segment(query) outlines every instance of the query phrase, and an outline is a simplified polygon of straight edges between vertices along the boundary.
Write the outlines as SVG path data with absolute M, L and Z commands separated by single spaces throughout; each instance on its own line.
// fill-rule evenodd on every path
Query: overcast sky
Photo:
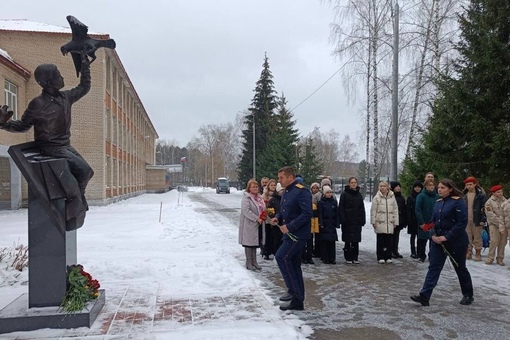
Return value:
M 21 0 L 1 6 L 0 17 L 4 19 L 25 19 L 56 25 L 69 26 L 65 18 L 70 13 L 87 25 L 91 31 L 110 34 L 117 44 L 117 51 L 161 139 L 175 140 L 182 147 L 196 134 L 200 125 L 233 122 L 237 113 L 249 107 L 256 81 L 259 79 L 265 51 L 268 55 L 277 93 L 284 93 L 288 100 L 288 106 L 292 109 L 313 92 L 342 66 L 332 55 L 333 46 L 330 40 L 330 25 L 334 19 L 333 9 L 319 0 L 167 0 L 83 1 Z M 319 91 L 293 112 L 301 135 L 305 136 L 318 126 L 324 132 L 334 128 L 342 137 L 348 133 L 356 142 L 363 128 L 357 107 L 347 101 L 339 73 Z

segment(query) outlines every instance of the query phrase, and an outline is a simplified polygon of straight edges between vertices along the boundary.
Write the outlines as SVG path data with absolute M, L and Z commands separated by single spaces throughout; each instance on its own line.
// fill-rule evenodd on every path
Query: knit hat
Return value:
M 390 183 L 390 187 L 392 191 L 396 188 L 394 187 L 400 186 L 401 188 L 401 184 L 397 181 L 391 181 Z
M 489 189 L 491 193 L 493 193 L 497 191 L 501 190 L 504 188 L 500 185 L 495 185 L 493 186 Z
M 321 187 L 323 187 L 327 185 L 327 186 L 331 186 L 331 180 L 329 178 L 325 178 L 321 180 Z
M 475 184 L 477 183 L 477 179 L 475 177 L 471 176 L 469 177 L 467 177 L 464 181 L 465 184 L 470 183 L 475 183 Z
M 323 185 L 322 191 L 323 189 L 323 194 L 327 193 L 328 192 L 333 192 L 332 188 L 330 186 L 326 185 L 324 187 Z
M 315 182 L 311 184 L 310 189 L 310 190 L 315 186 L 319 188 L 320 190 L 320 184 L 316 182 Z
M 416 180 L 413 184 L 413 189 L 418 186 L 419 187 L 423 189 L 424 186 L 422 182 L 417 180 L 417 182 Z
M 284 189 L 280 183 L 277 183 L 276 188 L 276 192 L 280 192 L 279 191 Z

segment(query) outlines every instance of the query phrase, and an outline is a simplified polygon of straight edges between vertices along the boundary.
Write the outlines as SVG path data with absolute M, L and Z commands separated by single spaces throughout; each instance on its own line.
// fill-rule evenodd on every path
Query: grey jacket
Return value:
M 239 223 L 239 244 L 246 246 L 260 246 L 262 242 L 259 238 L 259 224 L 257 221 L 260 215 L 257 206 L 251 197 L 249 193 L 245 192 L 241 202 L 241 211 Z M 262 231 L 265 229 L 261 227 Z

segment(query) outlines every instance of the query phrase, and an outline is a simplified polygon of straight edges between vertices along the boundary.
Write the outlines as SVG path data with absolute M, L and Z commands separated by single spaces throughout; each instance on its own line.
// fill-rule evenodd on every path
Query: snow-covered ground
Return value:
M 91 207 L 84 226 L 78 231 L 78 260 L 106 289 L 106 304 L 101 315 L 91 329 L 65 330 L 41 330 L 0 335 L 2 339 L 31 338 L 62 339 L 86 337 L 90 339 L 130 338 L 141 339 L 303 339 L 311 336 L 318 325 L 315 316 L 328 311 L 280 312 L 277 297 L 280 288 L 272 284 L 270 292 L 267 278 L 278 277 L 274 263 L 265 262 L 264 275 L 248 271 L 243 266 L 244 251 L 237 241 L 237 225 L 232 218 L 238 211 L 242 195 L 233 189 L 231 195 L 216 195 L 213 189 L 190 188 L 190 192 L 180 193 L 174 190 L 164 194 L 147 194 L 104 207 Z M 443 321 L 467 318 L 477 319 L 478 310 L 481 317 L 490 302 L 498 305 L 500 315 L 491 319 L 501 327 L 501 318 L 510 302 L 508 288 L 510 272 L 507 268 L 470 261 L 468 265 L 475 285 L 475 305 L 470 309 L 459 309 L 458 302 L 451 302 L 460 291 L 453 271 L 445 267 L 439 283 L 441 288 L 433 297 L 434 306 L 421 309 L 410 301 L 408 295 L 418 293 L 428 264 L 416 264 L 409 256 L 409 238 L 404 230 L 401 235 L 400 248 L 404 258 L 392 264 L 378 265 L 375 258 L 375 236 L 371 226 L 365 225 L 360 250 L 363 254 L 361 266 L 331 266 L 319 264 L 315 267 L 305 266 L 305 276 L 326 285 L 331 274 L 344 275 L 345 284 L 335 293 L 307 297 L 320 299 L 325 306 L 340 311 L 345 326 L 371 325 L 370 320 L 383 320 L 392 309 L 400 318 L 390 315 L 391 322 L 384 327 L 393 331 L 403 329 L 399 324 L 410 325 L 415 320 L 429 320 L 430 328 L 438 328 L 426 334 L 435 334 L 439 337 L 449 334 L 441 326 Z M 27 210 L 14 211 L 0 211 L 0 248 L 27 243 Z M 0 264 L 0 310 L 21 294 L 27 292 L 27 269 L 20 273 L 6 268 L 5 261 Z M 398 293 L 386 288 L 376 301 L 364 293 L 357 297 L 357 303 L 346 303 L 347 294 L 353 294 L 353 287 L 379 290 L 378 281 L 384 279 L 384 274 L 406 281 L 400 284 Z M 414 339 L 426 333 L 416 332 L 416 324 L 398 334 L 407 339 Z M 218 202 L 220 209 L 215 210 L 200 202 L 199 196 Z M 492 336 L 493 339 L 506 338 L 510 334 L 508 329 L 501 329 L 502 337 Z M 337 261 L 341 262 L 341 241 L 337 247 Z M 338 325 L 338 318 L 331 318 L 332 325 Z M 366 202 L 367 216 L 370 210 L 370 202 Z M 472 323 L 457 328 L 479 326 Z M 368 271 L 368 275 L 361 276 L 360 270 Z M 510 265 L 510 256 L 506 255 L 506 262 Z M 161 204 L 162 208 L 161 224 L 159 218 Z M 427 328 L 427 322 L 418 326 Z
M 164 194 L 147 194 L 104 207 L 91 207 L 84 225 L 78 232 L 78 260 L 106 290 L 107 307 L 111 296 L 115 296 L 115 290 L 128 284 L 142 292 L 172 299 L 201 301 L 220 297 L 221 302 L 231 300 L 235 302 L 225 318 L 209 315 L 207 322 L 176 322 L 172 320 L 153 322 L 150 329 L 144 328 L 139 335 L 130 330 L 130 338 L 185 339 L 303 339 L 313 331 L 294 316 L 279 312 L 277 304 L 269 298 L 259 286 L 254 275 L 243 267 L 241 259 L 244 255 L 243 249 L 237 243 L 237 227 L 226 220 L 220 225 L 211 223 L 204 213 L 196 212 L 203 206 L 188 199 L 189 193 L 179 193 L 174 190 Z M 0 211 L 0 248 L 27 243 L 27 210 L 14 211 Z M 0 264 L 0 309 L 23 293 L 27 292 L 27 269 L 21 273 L 5 269 L 5 262 Z M 63 335 L 61 330 L 41 330 L 37 331 L 9 334 L 33 338 L 59 337 Z M 233 189 L 229 198 L 239 206 L 241 195 Z M 258 308 L 250 312 L 253 296 Z M 209 189 L 191 188 L 190 191 L 200 191 L 215 192 Z M 218 314 L 225 313 L 225 308 L 218 308 Z M 160 224 L 159 217 L 161 203 L 163 208 Z M 251 301 L 238 303 L 245 298 Z M 246 313 L 242 317 L 235 313 Z M 222 306 L 230 306 L 227 301 Z

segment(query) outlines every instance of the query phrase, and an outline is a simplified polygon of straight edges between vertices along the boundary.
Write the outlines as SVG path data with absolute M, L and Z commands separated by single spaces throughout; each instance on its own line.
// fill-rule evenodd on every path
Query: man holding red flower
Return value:
M 285 189 L 281 201 L 281 211 L 270 221 L 274 224 L 278 223 L 283 234 L 283 243 L 280 247 L 275 256 L 277 262 L 288 290 L 286 295 L 281 297 L 279 301 L 289 301 L 288 304 L 280 306 L 280 310 L 303 310 L 304 306 L 305 290 L 303 277 L 301 269 L 301 258 L 303 249 L 311 236 L 312 200 L 311 192 L 301 184 L 296 181 L 293 168 L 289 167 L 284 167 L 279 170 L 278 175 L 279 182 Z

